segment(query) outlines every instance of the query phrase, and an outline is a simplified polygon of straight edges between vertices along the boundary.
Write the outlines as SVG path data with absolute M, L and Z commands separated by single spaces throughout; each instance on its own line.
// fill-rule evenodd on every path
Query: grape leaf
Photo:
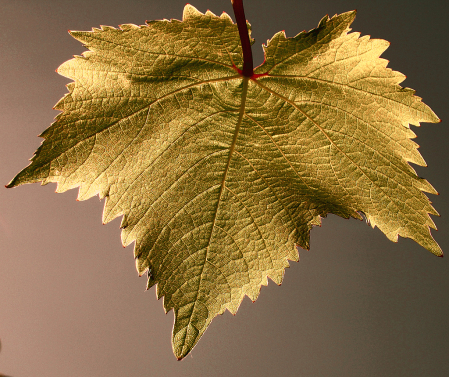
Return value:
M 75 81 L 67 85 L 69 92 L 54 108 L 62 111 L 51 126 L 40 135 L 45 139 L 26 168 L 15 177 L 8 187 L 34 182 L 57 182 L 57 193 L 79 186 L 79 200 L 98 195 L 106 199 L 103 217 L 105 223 L 122 215 L 122 241 L 125 246 L 135 241 L 134 253 L 139 274 L 148 273 L 148 288 L 155 284 L 158 298 L 163 297 L 166 312 L 174 308 L 175 319 L 172 342 L 175 355 L 181 359 L 194 347 L 214 317 L 226 310 L 235 313 L 245 295 L 255 301 L 268 277 L 280 285 L 289 260 L 299 260 L 297 246 L 309 249 L 309 230 L 330 212 L 343 217 L 365 218 L 395 242 L 399 236 L 410 238 L 440 257 L 443 253 L 429 232 L 435 225 L 428 214 L 438 215 L 423 192 L 437 193 L 427 181 L 418 177 L 409 162 L 425 166 L 409 124 L 419 126 L 419 122 L 439 122 L 438 117 L 410 89 L 399 86 L 406 76 L 387 68 L 387 60 L 379 58 L 389 43 L 348 31 L 356 12 L 323 18 L 316 29 L 287 38 L 283 32 L 278 33 L 264 46 L 265 60 L 249 78 L 241 74 L 243 59 L 237 26 L 225 12 L 219 17 L 208 11 L 204 14 L 187 4 L 182 20 L 151 21 L 142 26 L 126 24 L 117 29 L 106 26 L 88 32 L 72 31 L 72 35 L 90 50 L 61 65 L 57 72 Z

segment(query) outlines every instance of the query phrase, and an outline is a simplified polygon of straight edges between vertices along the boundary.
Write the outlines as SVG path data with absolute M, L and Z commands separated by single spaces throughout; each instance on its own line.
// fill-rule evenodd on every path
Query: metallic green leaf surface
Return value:
M 238 29 L 228 15 L 203 14 L 187 4 L 182 20 L 153 21 L 143 26 L 121 25 L 119 29 L 104 26 L 89 32 L 70 32 L 90 50 L 61 65 L 57 72 L 75 81 L 68 85 L 69 93 L 54 107 L 61 111 L 54 124 L 41 135 L 45 139 L 28 166 L 10 183 L 10 187 L 32 182 L 57 182 L 58 193 L 79 186 L 79 200 L 98 195 L 106 200 L 103 218 L 104 223 L 122 215 L 122 241 L 125 246 L 135 241 L 135 255 L 139 274 L 151 270 L 148 287 L 157 284 L 157 297 L 163 297 L 165 311 L 174 310 L 173 350 L 180 359 L 194 347 L 214 317 L 227 309 L 235 314 L 245 294 L 254 301 L 268 277 L 280 285 L 288 260 L 298 260 L 297 246 L 309 248 L 309 230 L 329 213 L 361 219 L 363 214 L 373 227 L 377 226 L 394 242 L 399 236 L 411 238 L 438 256 L 443 254 L 428 230 L 435 227 L 428 214 L 437 214 L 423 192 L 436 193 L 428 182 L 418 177 L 408 162 L 425 165 L 412 139 L 415 135 L 408 126 L 426 122 L 439 122 L 438 118 L 410 89 L 399 86 L 406 76 L 387 68 L 387 61 L 379 58 L 389 43 L 348 32 L 355 12 L 322 19 L 317 28 L 290 38 L 279 32 L 265 46 L 265 60 L 251 79 L 241 76 L 238 69 L 243 65 Z

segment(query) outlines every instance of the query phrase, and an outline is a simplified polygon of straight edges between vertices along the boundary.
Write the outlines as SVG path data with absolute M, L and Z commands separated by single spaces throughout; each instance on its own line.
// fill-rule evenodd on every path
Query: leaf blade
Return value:
M 437 193 L 428 182 L 418 177 L 408 162 L 425 165 L 408 124 L 440 121 L 411 89 L 399 87 L 405 76 L 387 68 L 387 62 L 379 57 L 389 43 L 349 33 L 354 11 L 321 20 L 317 28 L 289 39 L 279 32 L 265 46 L 266 61 L 251 79 L 240 76 L 237 69 L 242 63 L 237 27 L 227 15 L 202 14 L 191 6 L 186 6 L 182 21 L 153 21 L 144 26 L 122 25 L 120 29 L 105 27 L 88 32 L 71 32 L 72 36 L 85 44 L 89 51 L 63 64 L 57 72 L 75 81 L 68 85 L 69 93 L 54 107 L 63 111 L 41 136 L 45 139 L 29 166 L 17 175 L 8 187 L 33 182 L 57 182 L 58 193 L 78 186 L 80 201 L 96 195 L 106 199 L 103 216 L 104 223 L 122 215 L 122 243 L 126 246 L 135 241 L 134 254 L 139 275 L 151 270 L 148 288 L 156 284 L 157 298 L 164 297 L 164 309 L 175 313 L 172 343 L 176 357 L 182 358 L 190 352 L 216 315 L 228 310 L 235 314 L 245 294 L 254 301 L 269 278 L 280 285 L 289 260 L 299 260 L 296 245 L 308 249 L 310 229 L 329 213 L 362 219 L 361 211 L 373 227 L 378 226 L 393 242 L 400 236 L 409 237 L 437 255 L 443 254 L 428 230 L 435 227 L 428 213 L 437 214 L 423 192 Z

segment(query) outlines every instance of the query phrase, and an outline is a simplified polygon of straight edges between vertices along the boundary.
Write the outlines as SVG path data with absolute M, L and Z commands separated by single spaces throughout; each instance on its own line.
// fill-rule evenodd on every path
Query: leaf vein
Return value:
M 319 124 L 312 119 L 309 115 L 292 101 L 268 88 L 256 81 L 258 85 L 274 95 L 280 98 L 289 103 L 311 121 L 323 134 L 336 149 L 341 153 L 371 182 L 373 186 L 379 189 L 384 195 L 390 199 L 390 201 L 399 211 L 400 214 L 400 207 L 397 205 L 395 200 L 391 197 L 379 186 L 362 170 L 360 166 L 353 161 L 346 153 L 339 148 Z

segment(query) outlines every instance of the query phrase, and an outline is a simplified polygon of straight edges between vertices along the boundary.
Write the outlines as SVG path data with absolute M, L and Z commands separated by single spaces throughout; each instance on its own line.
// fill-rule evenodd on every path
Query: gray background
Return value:
M 123 249 L 120 243 L 119 219 L 105 226 L 101 225 L 102 203 L 96 198 L 76 203 L 77 190 L 55 195 L 55 184 L 42 187 L 36 184 L 13 189 L 0 188 L 0 336 L 2 344 L 0 372 L 16 377 L 179 376 L 449 376 L 449 269 L 448 258 L 439 259 L 406 238 L 392 244 L 378 229 L 373 230 L 362 221 L 341 219 L 331 215 L 323 221 L 323 226 L 312 230 L 310 251 L 301 251 L 301 260 L 288 268 L 281 288 L 271 282 L 254 305 L 246 298 L 235 317 L 227 313 L 216 318 L 195 349 L 185 360 L 178 362 L 173 356 L 170 342 L 173 314 L 164 314 L 161 301 L 156 300 L 154 289 L 144 292 L 145 280 L 137 277 L 131 247 Z M 5 185 L 24 167 L 41 140 L 35 136 L 50 125 L 57 112 L 51 108 L 65 93 L 67 80 L 54 72 L 59 65 L 85 49 L 67 34 L 67 30 L 89 30 L 102 24 L 114 26 L 124 23 L 143 24 L 146 19 L 181 18 L 185 0 L 144 1 L 94 0 L 0 0 L 0 184 Z M 433 234 L 449 257 L 448 120 L 448 3 L 442 0 L 413 1 L 289 0 L 245 0 L 246 14 L 253 27 L 255 61 L 260 64 L 263 59 L 260 44 L 284 28 L 288 37 L 315 27 L 322 16 L 357 9 L 359 13 L 352 29 L 392 42 L 390 48 L 383 56 L 391 61 L 389 66 L 408 75 L 404 85 L 413 88 L 444 121 L 440 124 L 423 124 L 420 129 L 414 128 L 429 168 L 416 167 L 418 174 L 428 179 L 441 194 L 430 198 L 442 216 L 435 218 L 439 231 Z M 195 0 L 192 4 L 202 11 L 232 12 L 230 0 Z

